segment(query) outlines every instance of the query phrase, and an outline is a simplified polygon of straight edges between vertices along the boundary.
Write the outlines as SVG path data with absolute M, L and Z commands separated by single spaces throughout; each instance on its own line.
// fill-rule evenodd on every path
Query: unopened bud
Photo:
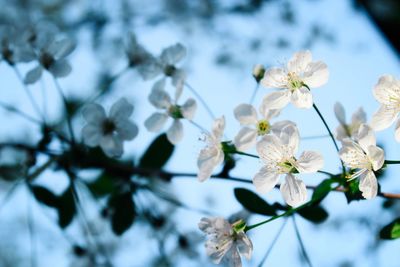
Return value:
M 256 64 L 253 68 L 252 74 L 255 79 L 258 84 L 263 77 L 264 77 L 265 69 L 263 65 L 261 64 Z

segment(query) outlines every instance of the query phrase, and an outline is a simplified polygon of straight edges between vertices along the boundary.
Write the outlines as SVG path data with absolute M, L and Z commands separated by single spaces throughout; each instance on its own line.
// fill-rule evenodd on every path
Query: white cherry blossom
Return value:
M 178 43 L 165 48 L 162 52 L 160 56 L 154 61 L 148 63 L 147 70 L 147 77 L 143 77 L 147 80 L 151 79 L 158 76 L 162 74 L 167 77 L 172 77 L 172 84 L 175 86 L 181 86 L 181 84 L 184 84 L 186 77 L 186 73 L 182 69 L 177 67 L 177 63 L 179 63 L 186 55 L 186 48 L 182 44 Z
M 370 125 L 375 131 L 379 131 L 387 128 L 391 126 L 396 120 L 400 111 L 400 81 L 392 76 L 390 75 L 383 75 L 379 80 L 373 90 L 373 94 L 376 99 L 381 105 L 379 109 L 373 116 Z M 395 135 L 396 142 L 400 142 L 400 121 L 398 120 L 396 124 Z
M 269 88 L 274 88 L 281 89 L 280 91 L 271 93 L 266 96 L 263 101 L 271 109 L 282 109 L 290 102 L 298 108 L 311 108 L 313 104 L 313 98 L 309 89 L 319 87 L 323 85 L 327 82 L 329 76 L 329 72 L 326 64 L 321 61 L 313 62 L 311 52 L 309 51 L 301 51 L 294 54 L 287 64 L 286 68 L 280 68 L 274 67 L 266 70 L 264 77 L 261 81 L 262 85 Z
M 138 127 L 128 119 L 133 114 L 133 106 L 124 98 L 122 98 L 114 103 L 111 107 L 108 118 L 104 109 L 101 105 L 93 103 L 85 106 L 82 112 L 83 116 L 87 122 L 87 125 L 82 128 L 82 135 L 83 141 L 87 146 L 92 147 L 100 146 L 106 155 L 110 157 L 120 157 L 123 153 L 123 141 L 134 139 L 138 133 Z
M 54 77 L 59 78 L 65 77 L 69 75 L 72 69 L 69 63 L 66 59 L 67 56 L 72 53 L 75 48 L 75 44 L 70 39 L 66 38 L 56 38 L 56 36 L 52 36 L 52 38 L 48 38 L 45 43 L 40 43 L 41 47 L 38 48 L 38 55 L 37 55 L 39 64 L 31 70 L 26 74 L 24 82 L 27 84 L 32 84 L 39 80 L 44 70 L 46 70 L 51 73 Z
M 243 127 L 238 133 L 234 139 L 234 143 L 237 150 L 242 151 L 248 150 L 256 144 L 258 138 L 270 133 L 278 133 L 286 126 L 290 124 L 295 125 L 293 122 L 285 120 L 286 121 L 280 121 L 273 124 L 269 123 L 271 119 L 278 116 L 281 110 L 272 110 L 267 108 L 266 105 L 261 105 L 259 111 L 262 117 L 259 117 L 256 110 L 252 105 L 248 104 L 242 104 L 235 108 L 234 113 L 235 117 L 240 123 Z
M 205 139 L 206 143 L 207 143 L 206 147 L 201 150 L 197 161 L 197 165 L 199 170 L 197 177 L 200 182 L 202 182 L 209 179 L 214 169 L 224 161 L 224 153 L 222 147 L 221 141 L 225 127 L 225 117 L 223 116 L 215 120 L 213 124 L 211 133 L 207 133 Z
M 20 34 L 17 29 L 8 25 L 4 25 L 0 27 L 0 62 L 3 60 L 10 65 L 14 65 L 21 62 L 30 62 L 36 58 L 34 51 L 22 38 Z
M 358 170 L 348 178 L 353 179 L 360 177 L 359 188 L 364 198 L 371 199 L 377 195 L 378 189 L 378 184 L 374 172 L 380 169 L 384 163 L 384 152 L 380 147 L 376 146 L 376 139 L 373 131 L 367 124 L 362 124 L 359 129 L 356 137 L 356 141 L 346 139 L 342 142 L 343 146 L 339 153 L 342 160 L 346 166 L 352 169 Z
M 233 267 L 241 267 L 242 265 L 240 256 L 244 256 L 247 260 L 251 259 L 253 248 L 252 242 L 244 232 L 245 225 L 243 221 L 240 220 L 233 224 L 231 224 L 223 218 L 219 217 L 215 217 L 211 218 L 202 218 L 198 225 L 201 231 L 207 234 L 209 238 L 206 242 L 205 246 L 207 255 L 208 255 L 216 265 L 223 262 L 228 266 Z
M 366 114 L 361 106 L 352 116 L 351 122 L 348 124 L 346 123 L 346 119 L 344 107 L 338 102 L 337 102 L 334 107 L 335 115 L 340 124 L 339 125 L 336 130 L 336 137 L 339 141 L 343 141 L 345 138 L 349 138 L 354 139 L 358 131 L 361 124 L 366 123 Z
M 182 140 L 183 136 L 183 126 L 181 120 L 182 119 L 192 120 L 194 116 L 197 106 L 195 99 L 190 98 L 182 105 L 178 105 L 178 101 L 182 91 L 182 85 L 177 87 L 174 101 L 164 89 L 165 85 L 165 78 L 155 83 L 149 96 L 149 100 L 152 105 L 161 111 L 153 113 L 144 123 L 147 129 L 152 132 L 157 132 L 162 129 L 169 118 L 173 118 L 173 122 L 171 126 L 167 131 L 167 138 L 172 144 L 176 144 Z
M 323 158 L 319 153 L 312 151 L 304 151 L 297 160 L 296 156 L 300 140 L 297 127 L 290 125 L 281 130 L 280 135 L 266 135 L 256 146 L 258 154 L 264 166 L 259 171 L 253 178 L 253 182 L 258 192 L 263 194 L 268 192 L 274 188 L 277 184 L 281 175 L 285 175 L 285 183 L 281 184 L 280 189 L 283 197 L 287 204 L 291 206 L 296 207 L 307 201 L 307 192 L 306 187 L 303 181 L 297 178 L 294 174 L 299 173 L 315 173 L 323 167 L 324 162 Z

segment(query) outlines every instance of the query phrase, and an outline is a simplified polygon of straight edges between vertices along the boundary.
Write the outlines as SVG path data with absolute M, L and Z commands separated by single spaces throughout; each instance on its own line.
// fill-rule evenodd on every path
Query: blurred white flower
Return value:
M 349 138 L 354 139 L 358 131 L 361 124 L 366 123 L 366 114 L 361 106 L 352 116 L 351 122 L 348 124 L 346 123 L 346 119 L 344 107 L 338 102 L 336 103 L 335 104 L 334 109 L 335 115 L 340 124 L 337 128 L 336 131 L 336 137 L 339 141 L 343 141 L 345 138 Z
M 224 261 L 229 267 L 241 267 L 242 265 L 240 255 L 244 256 L 247 260 L 251 259 L 253 248 L 252 242 L 247 236 L 244 231 L 245 226 L 244 222 L 240 220 L 231 225 L 228 221 L 220 217 L 215 217 L 211 218 L 202 218 L 198 225 L 201 231 L 207 234 L 209 237 L 205 245 L 207 254 L 216 265 Z
M 156 112 L 151 115 L 145 122 L 145 126 L 149 131 L 153 132 L 157 132 L 161 130 L 164 126 L 166 122 L 169 117 L 173 119 L 173 122 L 171 126 L 167 131 L 167 138 L 172 144 L 176 144 L 183 139 L 183 126 L 180 120 L 183 119 L 192 120 L 197 109 L 197 105 L 194 99 L 190 98 L 182 105 L 178 105 L 177 102 L 178 101 L 182 91 L 182 86 L 176 88 L 176 92 L 173 102 L 169 94 L 164 90 L 165 84 L 165 79 L 161 79 L 161 80 L 155 83 L 149 96 L 149 100 L 152 105 L 158 109 L 159 109 L 163 112 Z
M 158 76 L 158 75 L 163 74 L 167 77 L 172 77 L 172 84 L 175 86 L 181 86 L 184 84 L 186 77 L 186 73 L 181 69 L 176 66 L 177 63 L 183 59 L 186 55 L 186 48 L 182 44 L 178 43 L 168 47 L 163 50 L 160 56 L 154 61 L 148 62 L 146 67 L 147 73 L 147 77 L 142 77 L 146 80 L 151 79 Z
M 75 49 L 75 43 L 68 38 L 64 38 L 58 39 L 54 35 L 48 38 L 44 38 L 43 42 L 37 45 L 40 45 L 37 57 L 38 57 L 39 65 L 34 68 L 27 73 L 24 80 L 26 84 L 30 84 L 34 83 L 39 80 L 41 76 L 44 69 L 48 71 L 56 78 L 66 77 L 72 70 L 70 65 L 65 58 Z
M 133 123 L 129 119 L 133 111 L 133 106 L 124 98 L 122 98 L 114 103 L 111 107 L 108 118 L 104 109 L 101 105 L 93 103 L 86 105 L 83 109 L 83 116 L 87 122 L 87 125 L 83 127 L 82 132 L 83 141 L 87 146 L 92 147 L 100 146 L 106 155 L 110 157 L 120 157 L 123 153 L 123 140 L 132 140 L 138 135 L 138 127 Z
M 356 142 L 347 138 L 342 142 L 343 146 L 339 153 L 342 160 L 346 166 L 352 169 L 359 169 L 348 178 L 352 179 L 360 177 L 359 188 L 364 198 L 369 199 L 373 198 L 377 195 L 378 185 L 374 172 L 380 169 L 384 163 L 384 152 L 380 147 L 376 146 L 376 139 L 373 131 L 367 124 L 362 124 L 359 129 L 356 138 Z
M 211 175 L 216 166 L 220 165 L 224 160 L 224 153 L 222 147 L 221 141 L 225 127 L 225 117 L 223 116 L 214 121 L 211 133 L 206 134 L 206 143 L 207 143 L 206 147 L 201 150 L 197 161 L 197 165 L 199 169 L 197 177 L 200 182 L 202 182 L 210 178 Z
M 281 91 L 271 93 L 266 96 L 263 101 L 271 109 L 282 109 L 290 102 L 298 108 L 311 108 L 313 104 L 313 98 L 309 89 L 322 86 L 327 82 L 329 76 L 329 72 L 326 64 L 321 61 L 313 62 L 311 52 L 309 51 L 301 51 L 294 54 L 287 64 L 286 68 L 278 68 L 274 67 L 269 69 L 265 72 L 264 78 L 261 80 L 261 84 L 267 87 L 282 89 Z
M 287 204 L 291 206 L 296 207 L 304 203 L 307 198 L 307 192 L 306 187 L 302 180 L 298 179 L 293 175 L 296 173 L 315 173 L 323 167 L 324 162 L 323 158 L 319 153 L 312 151 L 304 151 L 297 160 L 295 156 L 297 152 L 299 144 L 299 134 L 297 129 L 294 125 L 290 125 L 281 130 L 280 135 L 266 135 L 261 141 L 257 143 L 257 151 L 264 166 L 258 172 L 253 179 L 253 183 L 259 193 L 267 193 L 275 187 L 281 175 L 286 174 L 285 179 L 285 183 L 281 184 L 280 189 L 283 197 Z
M 13 65 L 20 62 L 28 62 L 34 60 L 36 56 L 33 49 L 22 39 L 20 33 L 12 26 L 5 25 L 0 28 L 0 62 L 3 60 L 9 64 L 9 65 Z
M 238 133 L 234 139 L 234 143 L 237 150 L 242 151 L 248 150 L 256 144 L 258 137 L 262 137 L 271 132 L 278 134 L 283 128 L 290 124 L 295 125 L 293 122 L 287 120 L 278 122 L 271 124 L 270 121 L 273 118 L 279 115 L 280 110 L 272 110 L 267 108 L 264 104 L 260 106 L 259 111 L 261 115 L 261 118 L 259 118 L 256 110 L 252 105 L 248 104 L 241 104 L 235 108 L 234 113 L 235 117 L 240 123 L 243 127 Z M 246 127 L 248 126 L 254 126 L 252 127 Z
M 155 57 L 150 54 L 143 46 L 138 43 L 136 37 L 131 31 L 128 35 L 127 41 L 125 47 L 125 52 L 127 56 L 129 63 L 129 67 L 136 68 L 141 77 L 145 80 L 151 79 L 155 77 L 159 74 L 159 64 Z
M 375 131 L 379 131 L 387 128 L 391 126 L 398 117 L 400 110 L 400 81 L 390 75 L 383 75 L 379 80 L 373 91 L 374 96 L 381 105 L 379 109 L 373 116 L 370 125 Z M 396 141 L 400 143 L 400 120 L 398 120 L 396 124 L 395 137 Z

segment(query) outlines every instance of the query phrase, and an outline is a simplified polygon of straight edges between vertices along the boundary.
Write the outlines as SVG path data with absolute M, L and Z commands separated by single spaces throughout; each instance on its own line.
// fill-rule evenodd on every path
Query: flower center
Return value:
M 285 173 L 298 173 L 297 168 L 296 170 L 295 165 L 296 159 L 293 157 L 278 163 L 277 165 L 279 169 L 278 168 L 278 172 L 282 174 Z
M 271 127 L 268 121 L 266 120 L 260 120 L 257 125 L 257 129 L 259 137 L 260 136 L 262 136 L 269 133 L 271 128 Z
M 293 72 L 289 72 L 288 75 L 288 88 L 292 91 L 293 91 L 302 87 L 304 84 L 303 82 L 297 74 Z
M 110 120 L 106 119 L 103 123 L 102 127 L 103 131 L 103 132 L 105 135 L 113 133 L 116 129 L 116 126 L 114 122 Z
M 49 53 L 45 52 L 41 54 L 40 61 L 43 66 L 45 69 L 49 69 L 52 64 L 53 64 L 55 60 L 54 59 Z
M 165 66 L 164 70 L 164 74 L 167 76 L 172 76 L 174 74 L 176 70 L 175 66 L 171 65 L 166 65 L 168 66 Z
M 171 105 L 168 110 L 168 112 L 169 116 L 170 116 L 175 119 L 182 119 L 183 117 L 181 110 L 181 107 L 178 105 Z

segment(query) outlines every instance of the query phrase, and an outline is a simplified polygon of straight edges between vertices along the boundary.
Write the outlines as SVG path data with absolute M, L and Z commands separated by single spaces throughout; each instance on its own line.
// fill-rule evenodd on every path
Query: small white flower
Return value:
M 296 53 L 287 64 L 286 68 L 271 68 L 266 71 L 264 77 L 260 83 L 266 87 L 284 89 L 280 91 L 271 93 L 266 96 L 263 101 L 270 109 L 282 109 L 290 102 L 298 108 L 311 108 L 313 104 L 313 100 L 311 92 L 307 87 L 312 88 L 323 86 L 327 81 L 329 76 L 329 72 L 326 64 L 321 61 L 312 62 L 312 56 L 310 51 L 301 51 Z
M 253 183 L 259 193 L 267 193 L 275 187 L 281 175 L 286 174 L 285 179 L 285 183 L 281 184 L 280 189 L 284 199 L 291 206 L 296 207 L 302 204 L 306 201 L 307 197 L 306 187 L 302 180 L 298 179 L 293 175 L 296 173 L 315 173 L 323 167 L 324 162 L 323 158 L 319 153 L 312 151 L 304 151 L 297 160 L 295 156 L 297 152 L 299 144 L 299 134 L 297 129 L 294 125 L 289 125 L 282 130 L 279 135 L 266 135 L 261 141 L 257 143 L 257 151 L 264 166 L 258 172 L 253 179 Z
M 360 127 L 356 137 L 356 142 L 347 138 L 342 142 L 343 146 L 339 153 L 342 160 L 346 166 L 352 169 L 357 169 L 357 172 L 350 176 L 350 179 L 360 177 L 359 188 L 364 198 L 371 199 L 377 195 L 378 186 L 376 177 L 374 173 L 382 167 L 384 163 L 384 152 L 380 147 L 376 146 L 376 139 L 373 130 L 364 123 Z
M 101 105 L 95 103 L 86 105 L 83 110 L 83 116 L 87 122 L 87 125 L 83 127 L 82 132 L 83 141 L 87 146 L 92 147 L 100 146 L 106 155 L 110 157 L 120 157 L 123 153 L 123 140 L 132 140 L 138 135 L 138 127 L 128 119 L 133 112 L 133 106 L 124 98 L 122 98 L 114 103 L 111 107 L 108 118 L 104 109 Z
M 159 74 L 158 69 L 159 71 L 159 65 L 156 59 L 141 45 L 137 41 L 136 36 L 131 31 L 128 36 L 125 48 L 125 52 L 127 56 L 129 63 L 129 67 L 136 68 L 141 77 L 145 80 L 148 80 L 153 78 Z
M 280 110 L 273 110 L 269 109 L 264 105 L 260 105 L 260 110 L 261 118 L 258 118 L 257 111 L 252 105 L 248 104 L 242 104 L 235 108 L 234 113 L 235 117 L 240 123 L 243 127 L 236 136 L 234 140 L 235 147 L 240 151 L 244 151 L 249 149 L 255 145 L 258 137 L 262 137 L 271 132 L 275 133 L 279 133 L 283 128 L 290 124 L 295 125 L 292 121 L 282 121 L 271 124 L 270 121 L 273 118 L 279 115 Z M 254 126 L 252 127 L 246 127 L 248 126 Z
M 177 87 L 175 97 L 173 102 L 168 93 L 164 90 L 165 84 L 165 79 L 163 79 L 157 82 L 156 82 L 152 89 L 149 99 L 150 103 L 155 107 L 163 111 L 164 112 L 156 112 L 151 115 L 145 122 L 145 126 L 149 131 L 153 132 L 157 132 L 161 130 L 169 117 L 173 119 L 172 126 L 168 129 L 167 134 L 167 138 L 172 144 L 176 144 L 183 139 L 183 126 L 180 120 L 183 119 L 192 120 L 193 117 L 197 108 L 197 105 L 194 99 L 190 98 L 182 105 L 178 105 L 177 102 L 180 96 L 182 91 L 182 87 Z
M 361 106 L 352 116 L 352 118 L 350 124 L 346 124 L 346 119 L 344 107 L 338 102 L 334 105 L 334 109 L 335 115 L 340 124 L 337 128 L 336 131 L 336 137 L 339 141 L 343 141 L 345 138 L 349 138 L 354 139 L 358 131 L 361 124 L 366 123 L 366 114 Z
M 390 75 L 383 75 L 379 80 L 373 91 L 374 96 L 381 105 L 379 109 L 373 116 L 370 125 L 375 131 L 379 131 L 387 128 L 391 126 L 395 121 L 398 117 L 400 110 L 400 81 L 396 79 Z M 398 120 L 396 124 L 395 137 L 396 141 L 400 143 L 400 120 Z
M 167 77 L 172 77 L 172 84 L 175 86 L 181 86 L 184 82 L 186 78 L 186 73 L 181 69 L 176 66 L 177 63 L 183 59 L 186 55 L 186 48 L 182 44 L 178 43 L 168 47 L 164 49 L 158 59 L 156 59 L 156 62 L 150 62 L 148 65 L 148 78 L 146 79 L 151 79 L 163 73 Z
M 202 182 L 210 178 L 211 175 L 216 166 L 220 165 L 224 160 L 224 153 L 222 148 L 221 141 L 223 133 L 225 126 L 225 117 L 223 116 L 214 121 L 211 133 L 206 134 L 206 140 L 207 144 L 206 147 L 201 150 L 198 158 L 197 163 L 199 171 L 197 177 L 200 182 Z
M 205 245 L 207 254 L 215 264 L 219 264 L 223 260 L 229 267 L 241 267 L 242 265 L 240 255 L 244 256 L 247 260 L 251 259 L 253 248 L 252 242 L 247 236 L 244 231 L 245 223 L 241 220 L 231 225 L 228 221 L 220 217 L 214 217 L 212 218 L 202 218 L 198 225 L 201 231 L 207 234 L 209 237 Z
M 41 76 L 44 69 L 50 72 L 54 77 L 58 78 L 65 77 L 70 74 L 72 69 L 66 58 L 75 48 L 75 44 L 70 39 L 66 38 L 57 39 L 54 35 L 45 43 L 41 44 L 43 46 L 39 48 L 38 57 L 39 65 L 31 70 L 26 74 L 24 82 L 27 84 L 32 84 L 39 80 Z
M 9 65 L 13 65 L 20 62 L 28 62 L 34 60 L 36 56 L 33 50 L 30 45 L 25 42 L 20 34 L 16 29 L 8 25 L 0 27 L 0 61 L 2 60 L 6 61 Z

